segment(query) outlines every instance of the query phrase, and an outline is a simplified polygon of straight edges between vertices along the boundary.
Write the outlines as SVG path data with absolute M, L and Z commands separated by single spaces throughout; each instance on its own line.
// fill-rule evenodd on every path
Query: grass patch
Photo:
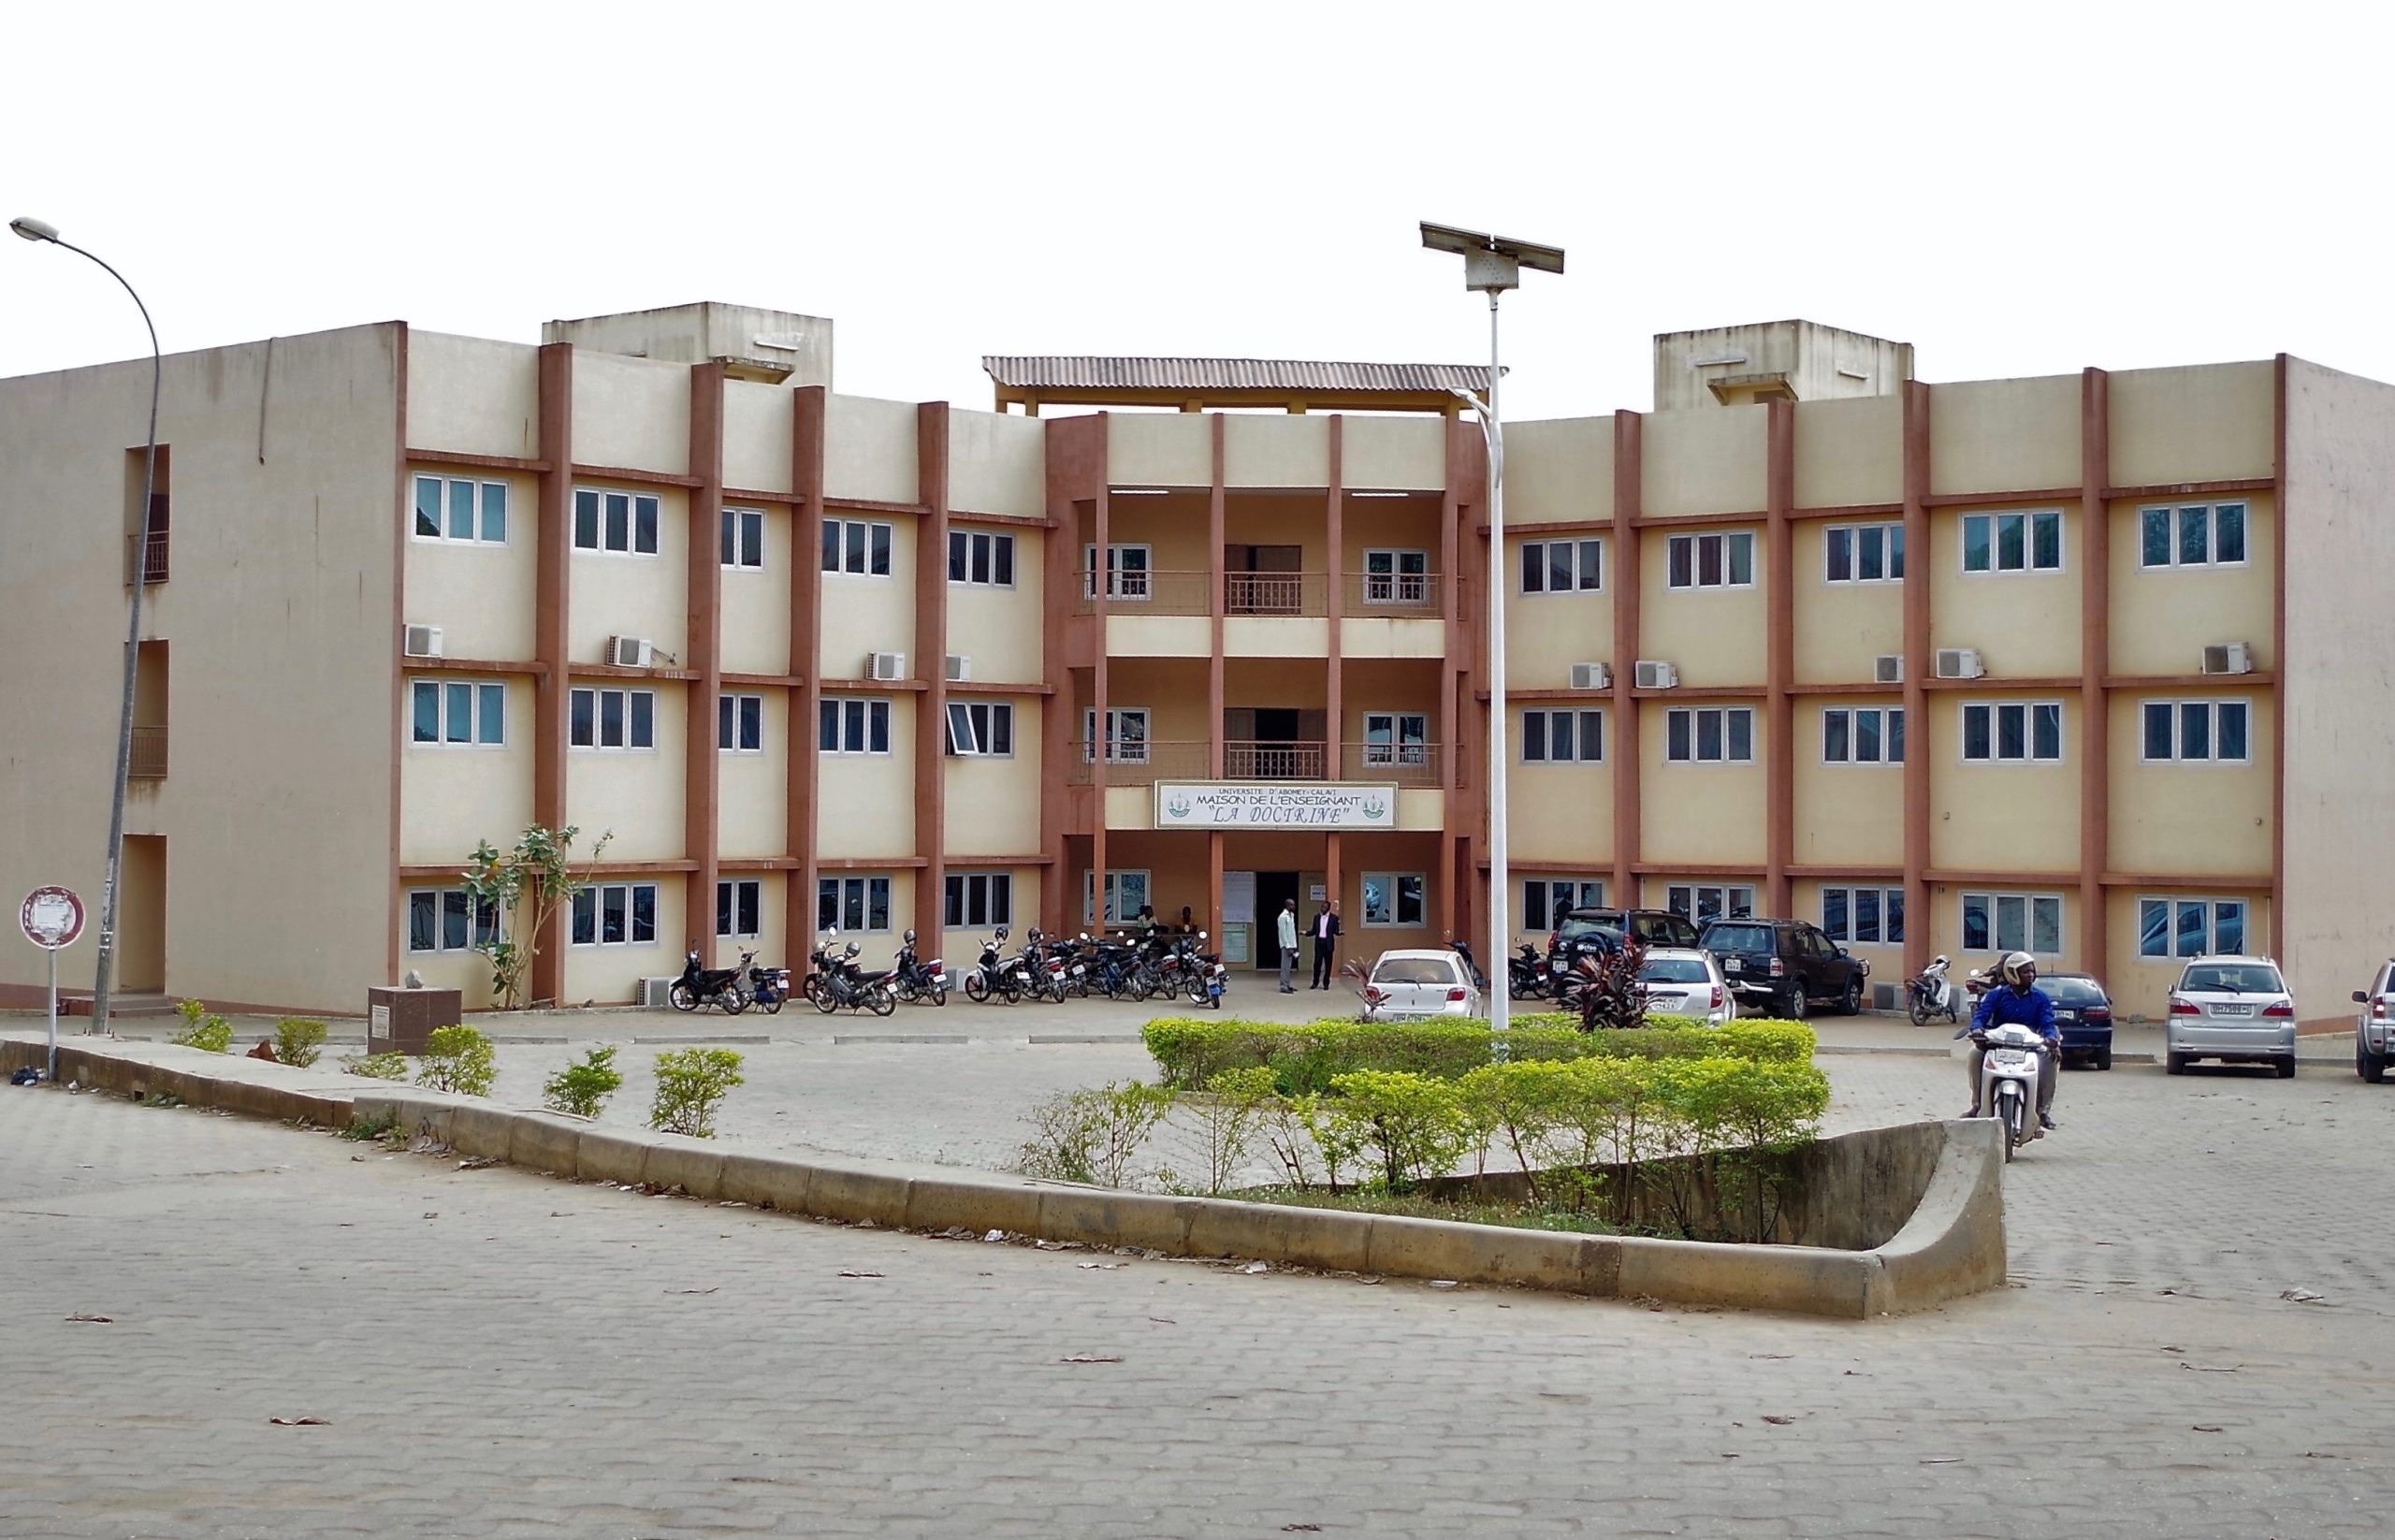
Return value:
M 1287 1206 L 1467 1223 L 1557 1232 L 1607 1235 L 1628 1233 L 1592 1213 L 1529 1204 L 1442 1201 L 1422 1195 L 1345 1191 L 1334 1194 L 1325 1189 L 1283 1187 L 1244 1190 L 1233 1195 L 1241 1199 Z

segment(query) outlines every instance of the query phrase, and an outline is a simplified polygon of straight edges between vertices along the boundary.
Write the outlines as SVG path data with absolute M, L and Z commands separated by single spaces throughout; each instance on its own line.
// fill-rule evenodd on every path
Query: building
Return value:
M 552 325 L 539 346 L 436 335 L 393 322 L 167 359 L 124 880 L 122 989 L 336 1010 L 408 969 L 487 997 L 459 865 L 534 821 L 609 835 L 590 888 L 543 943 L 538 997 L 626 1001 L 693 947 L 794 961 L 831 922 L 880 955 L 910 926 L 960 964 L 998 923 L 1077 932 L 1147 905 L 1193 918 L 1260 966 L 1277 904 L 1336 895 L 1357 954 L 1474 931 L 1486 911 L 1486 459 L 1452 392 L 1485 383 L 1477 368 L 1193 359 L 989 358 L 998 413 L 832 391 L 832 324 L 819 318 L 708 305 Z M 2395 850 L 2395 814 L 2367 788 L 2394 718 L 2395 622 L 2377 603 L 2395 390 L 2293 359 L 1927 385 L 1905 345 L 1789 322 L 1658 338 L 1658 411 L 1512 425 L 1499 565 L 1510 615 L 1512 873 L 1525 936 L 1574 901 L 1792 913 L 1822 923 L 1892 981 L 1930 957 L 2016 946 L 2105 975 L 2129 1011 L 2156 1012 L 2179 954 L 2197 947 L 2277 952 L 2315 1022 L 2390 947 L 2366 893 Z M 1 777 L 0 879 L 99 890 L 123 594 L 138 504 L 146 360 L 0 382 L 0 642 L 20 663 Z M 0 967 L 7 998 L 30 1004 L 40 961 L 25 948 Z

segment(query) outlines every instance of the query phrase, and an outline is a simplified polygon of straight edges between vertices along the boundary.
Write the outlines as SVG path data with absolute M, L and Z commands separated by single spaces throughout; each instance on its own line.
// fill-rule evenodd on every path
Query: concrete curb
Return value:
M 117 1045 L 118 1052 L 61 1045 L 61 1077 L 127 1095 L 170 1090 L 189 1104 L 334 1127 L 378 1122 L 444 1142 L 457 1151 L 571 1179 L 677 1189 L 694 1198 L 892 1228 L 991 1230 L 1104 1248 L 1135 1247 L 1180 1257 L 1259 1258 L 1306 1268 L 1858 1319 L 1919 1309 L 2001 1286 L 2005 1266 L 2000 1155 L 1991 1121 L 1948 1123 L 1929 1186 L 1900 1233 L 1869 1252 L 1561 1233 L 1447 1221 L 1075 1186 L 1000 1173 L 849 1159 L 798 1158 L 367 1081 L 347 1095 L 273 1083 L 271 1072 L 306 1073 L 173 1047 Z M 41 1063 L 41 1043 L 0 1039 L 0 1068 Z

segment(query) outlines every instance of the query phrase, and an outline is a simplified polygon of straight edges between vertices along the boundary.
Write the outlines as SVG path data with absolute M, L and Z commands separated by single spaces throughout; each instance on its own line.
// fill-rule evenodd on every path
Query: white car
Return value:
M 1727 981 L 1714 954 L 1697 948 L 1649 947 L 1638 975 L 1649 1013 L 1701 1019 L 1710 1025 L 1720 1025 L 1732 1019 L 1734 1010 Z
M 2294 1003 L 2273 959 L 2245 955 L 2205 955 L 2189 960 L 2170 996 L 2165 1047 L 2167 1073 L 2177 1075 L 2197 1059 L 2272 1064 L 2282 1079 L 2296 1074 L 2297 1017 Z
M 1461 959 L 1452 951 L 1424 949 L 1384 951 L 1374 964 L 1365 987 L 1366 1015 L 1370 1020 L 1415 1020 L 1437 1016 L 1472 1017 L 1480 1014 L 1482 997 Z
M 2395 1055 L 2395 959 L 2380 966 L 2368 991 L 2353 994 L 2354 1002 L 2366 1008 L 2356 1023 L 2357 1070 L 2362 1080 L 2376 1084 L 2385 1081 L 2390 1057 Z

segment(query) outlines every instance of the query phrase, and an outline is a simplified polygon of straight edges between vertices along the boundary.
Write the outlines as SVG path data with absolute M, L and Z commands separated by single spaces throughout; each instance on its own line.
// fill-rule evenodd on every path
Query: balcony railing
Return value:
M 1352 573 L 1346 575 L 1343 589 L 1343 611 L 1350 616 L 1392 616 L 1405 617 L 1439 618 L 1441 574 L 1430 573 Z
M 1104 778 L 1110 786 L 1152 785 L 1158 781 L 1212 779 L 1210 743 L 1200 740 L 1117 743 L 1108 754 Z M 1328 779 L 1329 746 L 1323 742 L 1229 741 L 1223 744 L 1223 779 L 1302 781 Z M 1376 766 L 1358 777 L 1414 782 L 1426 776 L 1429 783 L 1436 783 L 1435 769 L 1423 763 L 1403 761 Z M 1093 743 L 1079 740 L 1066 777 L 1071 785 L 1094 782 Z M 1367 749 L 1429 760 L 1426 748 L 1351 745 L 1359 756 Z
M 167 579 L 170 531 L 154 530 L 147 535 L 148 548 L 144 579 L 149 584 L 164 583 Z M 144 562 L 140 544 L 144 537 L 137 534 L 126 537 L 126 567 L 124 582 L 129 586 L 135 582 L 137 568 Z
M 130 779 L 163 779 L 167 776 L 168 755 L 167 727 L 164 726 L 137 726 L 132 729 L 131 748 L 127 773 Z
M 1437 786 L 1440 782 L 1438 745 L 1411 743 L 1348 743 L 1343 746 L 1343 779 L 1390 782 L 1412 786 Z
M 1106 591 L 1110 610 L 1123 615 L 1204 616 L 1210 615 L 1211 574 L 1205 572 L 1177 571 L 1134 571 L 1110 574 Z M 1079 613 L 1095 612 L 1096 584 L 1093 574 L 1083 573 L 1079 599 Z
M 1228 616 L 1327 616 L 1329 574 L 1322 573 L 1227 573 L 1223 575 L 1224 609 Z M 1203 616 L 1211 614 L 1212 574 L 1202 571 L 1115 572 L 1106 583 L 1109 612 L 1122 615 Z M 1363 595 L 1372 584 L 1382 585 L 1402 606 L 1419 607 L 1412 593 L 1433 591 L 1430 578 L 1424 575 L 1356 574 L 1356 592 Z M 1078 613 L 1094 613 L 1097 585 L 1091 574 L 1083 574 L 1078 602 Z
M 1328 614 L 1327 595 L 1328 574 L 1319 573 L 1228 573 L 1225 574 L 1225 608 L 1227 615 L 1238 616 L 1322 617 Z
M 1204 741 L 1119 741 L 1108 748 L 1105 772 L 1109 786 L 1147 786 L 1160 780 L 1203 780 L 1211 777 L 1210 745 Z M 1087 739 L 1078 741 L 1067 778 L 1069 784 L 1093 784 L 1096 744 Z
M 1327 746 L 1321 742 L 1250 741 L 1231 740 L 1224 744 L 1225 779 L 1317 780 L 1326 778 Z

